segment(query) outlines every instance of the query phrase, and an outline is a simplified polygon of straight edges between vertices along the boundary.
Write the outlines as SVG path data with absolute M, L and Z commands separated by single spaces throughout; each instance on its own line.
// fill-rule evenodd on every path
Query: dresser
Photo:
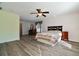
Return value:
M 62 40 L 67 41 L 68 41 L 68 31 L 63 31 L 62 34 Z

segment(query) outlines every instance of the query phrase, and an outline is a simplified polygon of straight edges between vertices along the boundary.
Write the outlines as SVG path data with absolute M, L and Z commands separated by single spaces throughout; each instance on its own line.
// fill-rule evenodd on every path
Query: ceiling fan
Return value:
M 46 16 L 45 14 L 49 14 L 49 11 L 46 11 L 42 12 L 41 9 L 36 9 L 37 12 L 33 13 L 29 13 L 32 14 L 36 14 L 36 17 L 41 16 L 47 17 Z

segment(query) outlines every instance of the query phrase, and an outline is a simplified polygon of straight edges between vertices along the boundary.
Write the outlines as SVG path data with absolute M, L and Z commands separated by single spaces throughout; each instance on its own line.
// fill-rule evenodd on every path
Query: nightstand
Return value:
M 63 31 L 62 34 L 62 40 L 67 41 L 68 41 L 68 32 L 67 31 Z

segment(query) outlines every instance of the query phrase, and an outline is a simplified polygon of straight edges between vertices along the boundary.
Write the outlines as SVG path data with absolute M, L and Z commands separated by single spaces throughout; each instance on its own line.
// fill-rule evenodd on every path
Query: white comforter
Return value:
M 52 32 L 54 31 L 50 32 L 47 32 L 37 33 L 36 37 L 37 41 L 38 39 L 44 41 L 46 40 L 47 41 L 52 43 L 53 45 L 57 43 L 58 42 L 60 42 L 61 38 L 61 34 L 60 36 L 61 32 L 57 31 Z
M 58 43 L 59 43 L 69 48 L 71 48 L 71 45 L 66 42 L 62 41 L 61 39 L 62 35 L 60 31 L 53 31 L 55 32 L 51 31 L 53 32 L 47 32 L 37 33 L 36 37 L 37 41 L 43 42 L 44 43 L 48 43 L 52 45 L 53 46 L 54 46 Z

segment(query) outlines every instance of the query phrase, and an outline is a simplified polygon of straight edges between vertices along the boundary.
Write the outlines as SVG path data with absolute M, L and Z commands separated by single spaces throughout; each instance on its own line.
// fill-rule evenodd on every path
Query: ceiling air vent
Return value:
M 2 8 L 3 7 L 0 7 L 0 11 Z

